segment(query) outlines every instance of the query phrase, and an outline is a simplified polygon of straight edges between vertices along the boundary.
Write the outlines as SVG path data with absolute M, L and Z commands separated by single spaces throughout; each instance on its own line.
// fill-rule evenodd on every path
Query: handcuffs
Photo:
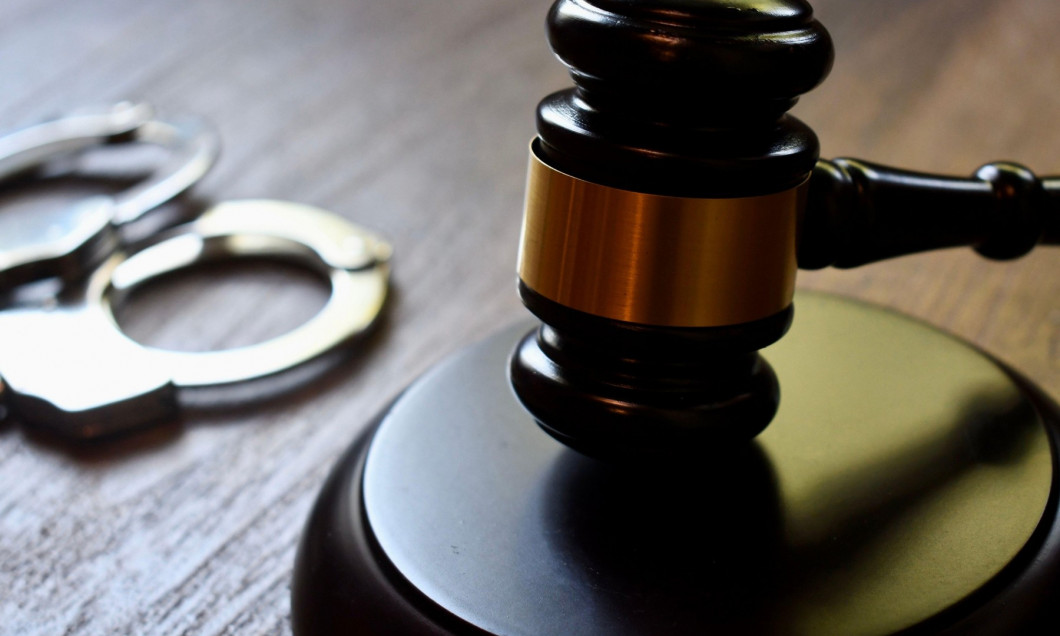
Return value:
M 157 119 L 146 104 L 121 104 L 108 109 L 56 119 L 0 138 L 0 180 L 61 157 L 102 145 L 138 142 L 162 146 L 170 160 L 146 180 L 112 197 L 91 197 L 75 205 L 62 218 L 34 227 L 0 228 L 0 300 L 20 285 L 49 278 L 60 279 L 62 292 L 43 301 L 0 307 L 0 404 L 12 418 L 67 438 L 86 439 L 112 435 L 177 415 L 180 389 L 240 383 L 283 372 L 335 349 L 368 329 L 380 313 L 387 295 L 391 246 L 380 237 L 336 215 L 305 205 L 273 200 L 246 200 L 215 204 L 191 222 L 163 230 L 133 245 L 123 245 L 122 228 L 147 216 L 197 182 L 209 170 L 219 151 L 217 136 L 200 123 L 175 124 Z M 277 259 L 317 272 L 330 282 L 331 294 L 325 305 L 310 321 L 272 340 L 240 348 L 200 353 L 168 351 L 139 344 L 122 333 L 113 312 L 130 290 L 161 275 L 205 262 L 237 258 Z

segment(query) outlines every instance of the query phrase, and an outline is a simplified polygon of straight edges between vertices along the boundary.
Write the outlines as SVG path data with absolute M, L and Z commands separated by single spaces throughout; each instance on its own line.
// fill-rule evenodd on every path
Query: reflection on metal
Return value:
M 6 385 L 6 399 L 22 421 L 50 428 L 66 436 L 86 438 L 109 434 L 175 414 L 177 389 L 242 382 L 278 373 L 319 356 L 367 329 L 381 311 L 387 292 L 390 246 L 371 233 L 335 215 L 311 207 L 279 201 L 252 200 L 217 204 L 196 220 L 158 236 L 134 253 L 116 252 L 91 274 L 81 290 L 47 306 L 15 307 L 0 311 L 0 375 Z M 331 296 L 322 310 L 308 322 L 290 332 L 264 343 L 224 351 L 196 353 L 165 351 L 141 346 L 121 333 L 111 311 L 128 291 L 160 275 L 212 260 L 250 257 L 280 259 L 320 274 L 330 282 Z
M 106 109 L 77 113 L 20 130 L 0 138 L 0 181 L 58 158 L 111 144 L 140 143 L 163 147 L 167 152 L 167 161 L 149 177 L 131 188 L 112 197 L 95 197 L 57 213 L 45 214 L 0 225 L 0 291 L 30 281 L 56 276 L 71 280 L 85 274 L 117 247 L 119 229 L 138 220 L 187 190 L 207 173 L 219 153 L 218 136 L 201 121 L 190 119 L 180 122 L 158 121 L 148 104 L 121 103 Z
M 1039 413 L 1001 368 L 971 347 L 926 325 L 877 308 L 826 295 L 797 294 L 797 318 L 789 336 L 763 352 L 779 374 L 783 394 L 778 416 L 747 453 L 726 451 L 686 470 L 636 467 L 627 473 L 582 457 L 541 433 L 513 396 L 503 372 L 514 344 L 531 326 L 508 330 L 448 361 L 409 388 L 384 417 L 368 453 L 363 484 L 366 518 L 385 555 L 414 586 L 448 611 L 492 633 L 729 633 L 800 636 L 891 634 L 935 617 L 985 587 L 1027 545 L 1046 509 L 1055 475 L 1049 440 Z
M 532 146 L 518 267 L 520 278 L 535 292 L 562 305 L 598 316 L 642 324 L 689 327 L 704 327 L 746 323 L 778 313 L 791 303 L 796 270 L 796 223 L 805 195 L 805 186 L 764 196 L 723 199 L 671 197 L 621 190 L 581 180 L 556 170 L 542 161 Z

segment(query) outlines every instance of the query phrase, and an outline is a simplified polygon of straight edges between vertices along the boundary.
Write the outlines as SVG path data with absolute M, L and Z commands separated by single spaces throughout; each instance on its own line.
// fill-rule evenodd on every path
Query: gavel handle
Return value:
M 820 160 L 812 173 L 806 209 L 800 228 L 798 267 L 808 270 L 830 266 L 848 268 L 902 255 L 948 247 L 971 246 L 984 257 L 1009 260 L 1025 254 L 1038 244 L 1060 244 L 1060 177 L 1037 178 L 1029 169 L 1014 163 L 996 162 L 983 166 L 969 179 L 923 174 L 881 166 L 854 159 Z

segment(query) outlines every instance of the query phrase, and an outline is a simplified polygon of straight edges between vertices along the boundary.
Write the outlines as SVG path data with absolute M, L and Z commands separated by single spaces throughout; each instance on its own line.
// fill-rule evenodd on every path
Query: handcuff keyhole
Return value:
M 172 351 L 195 352 L 218 351 L 259 344 L 293 330 L 308 321 L 324 307 L 330 294 L 330 285 L 322 276 L 301 267 L 265 259 L 238 259 L 240 260 L 205 263 L 173 272 L 148 281 L 130 291 L 114 309 L 116 320 L 126 335 L 143 345 Z

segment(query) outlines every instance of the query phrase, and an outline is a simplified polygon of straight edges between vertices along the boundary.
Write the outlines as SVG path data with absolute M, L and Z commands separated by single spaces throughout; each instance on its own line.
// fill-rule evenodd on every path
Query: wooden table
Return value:
M 127 98 L 148 99 L 166 113 L 197 113 L 214 122 L 225 142 L 224 158 L 197 191 L 206 199 L 282 198 L 325 207 L 388 235 L 396 246 L 393 299 L 381 329 L 338 366 L 271 398 L 245 394 L 194 398 L 181 421 L 113 443 L 65 447 L 11 422 L 0 425 L 0 632 L 14 634 L 249 634 L 289 632 L 289 582 L 296 544 L 312 501 L 333 461 L 371 416 L 407 383 L 443 356 L 524 314 L 515 296 L 513 273 L 527 150 L 536 100 L 569 82 L 546 48 L 542 26 L 548 0 L 459 0 L 439 2 L 344 0 L 3 1 L 0 10 L 0 125 L 5 130 L 80 106 Z M 856 156 L 905 167 L 967 175 L 989 160 L 1013 158 L 1044 174 L 1060 172 L 1059 5 L 1055 0 L 819 0 L 817 13 L 836 38 L 837 63 L 826 85 L 802 100 L 795 112 L 819 131 L 825 156 Z M 892 306 L 958 334 L 999 355 L 1060 396 L 1060 251 L 1043 250 L 1013 264 L 988 263 L 963 249 L 841 271 L 802 274 L 803 287 L 832 290 Z M 191 275 L 143 291 L 120 316 L 130 334 L 148 343 L 185 350 L 230 347 L 276 335 L 310 316 L 327 293 L 302 274 L 278 267 L 236 267 Z

